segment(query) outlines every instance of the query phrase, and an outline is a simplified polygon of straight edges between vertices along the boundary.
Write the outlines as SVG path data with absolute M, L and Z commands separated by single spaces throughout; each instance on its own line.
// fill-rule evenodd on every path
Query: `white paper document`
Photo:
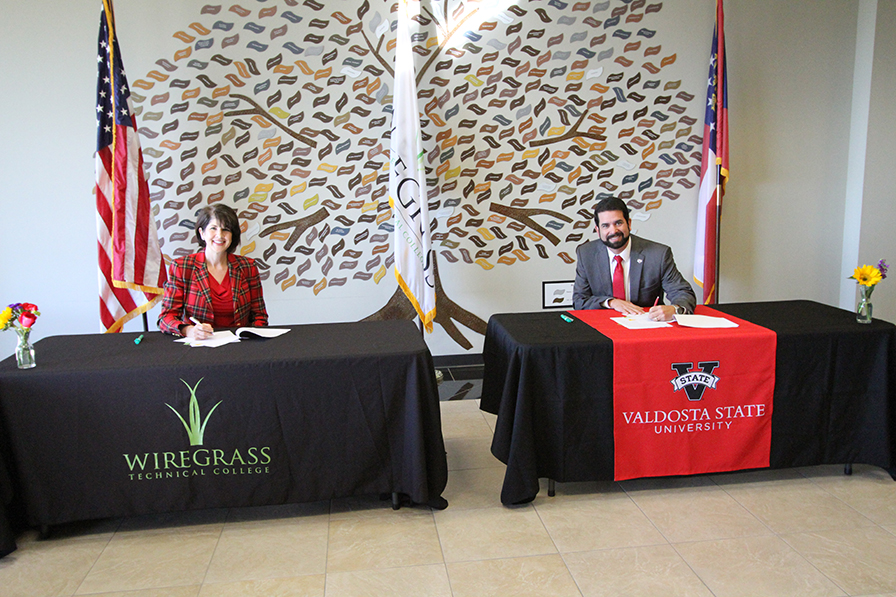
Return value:
M 257 327 L 244 327 L 236 330 L 237 337 L 241 339 L 270 338 L 274 338 L 284 334 L 290 331 L 289 329 L 281 328 Z
M 646 312 L 641 314 L 633 316 L 615 317 L 610 319 L 628 329 L 652 329 L 657 328 L 672 327 L 670 323 L 666 322 L 651 320 Z
M 243 339 L 265 338 L 264 339 L 277 337 L 290 331 L 289 329 L 279 328 L 253 327 L 238 328 L 235 333 L 229 330 L 220 331 L 214 332 L 211 338 L 203 340 L 192 340 L 188 338 L 181 338 L 174 341 L 184 343 L 192 347 L 216 347 L 231 343 L 239 342 Z
M 676 320 L 678 324 L 685 327 L 702 328 L 729 328 L 738 327 L 737 323 L 722 317 L 716 317 L 704 315 L 689 314 L 676 315 Z
M 235 342 L 239 342 L 239 338 L 230 330 L 214 332 L 211 338 L 202 340 L 198 340 L 187 338 L 181 338 L 176 340 L 176 342 L 181 342 L 193 347 L 210 347 L 212 348 Z

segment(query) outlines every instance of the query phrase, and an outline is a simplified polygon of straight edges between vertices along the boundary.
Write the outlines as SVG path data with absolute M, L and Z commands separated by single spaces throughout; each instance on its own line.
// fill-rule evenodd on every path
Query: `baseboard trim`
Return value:
M 466 354 L 450 355 L 434 356 L 433 361 L 436 368 L 472 366 L 482 366 L 484 363 L 481 352 L 475 354 Z

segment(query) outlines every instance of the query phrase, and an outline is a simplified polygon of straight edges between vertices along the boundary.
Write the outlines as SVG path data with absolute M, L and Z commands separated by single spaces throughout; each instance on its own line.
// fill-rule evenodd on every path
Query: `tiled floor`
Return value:
M 18 551 L 0 561 L 0 597 L 34 597 L 70 595 L 212 597 L 521 596 L 783 596 L 896 595 L 896 485 L 882 469 L 858 465 L 850 478 L 835 466 L 791 470 L 630 481 L 621 483 L 558 484 L 554 499 L 542 491 L 532 504 L 507 509 L 498 502 L 504 466 L 488 453 L 494 418 L 479 411 L 476 399 L 441 402 L 450 473 L 445 496 L 451 505 L 443 511 L 407 507 L 395 512 L 377 497 L 277 507 L 196 512 L 135 519 L 100 521 L 57 529 L 53 539 L 39 542 L 33 532 L 20 538 Z
M 483 365 L 468 365 L 466 366 L 438 367 L 437 372 L 442 374 L 442 380 L 439 385 L 439 394 L 440 400 L 466 400 L 479 399 L 481 395 L 483 371 Z

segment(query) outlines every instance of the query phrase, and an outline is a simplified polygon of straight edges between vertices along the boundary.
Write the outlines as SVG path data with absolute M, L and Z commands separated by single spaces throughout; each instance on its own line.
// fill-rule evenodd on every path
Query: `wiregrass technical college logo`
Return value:
M 224 400 L 220 400 L 202 417 L 196 392 L 203 377 L 193 387 L 181 379 L 190 391 L 190 397 L 186 419 L 170 404 L 164 404 L 172 411 L 183 426 L 191 449 L 172 451 L 150 452 L 123 455 L 129 470 L 128 477 L 132 481 L 167 479 L 206 476 L 234 476 L 270 474 L 271 450 L 270 446 L 251 446 L 241 451 L 237 449 L 203 448 L 207 426 L 212 416 Z

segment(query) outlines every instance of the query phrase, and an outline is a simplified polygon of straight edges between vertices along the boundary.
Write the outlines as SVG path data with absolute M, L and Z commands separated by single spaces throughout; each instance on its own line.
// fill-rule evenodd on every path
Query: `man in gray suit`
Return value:
M 670 247 L 631 235 L 631 222 L 627 205 L 619 198 L 611 197 L 600 201 L 595 208 L 594 219 L 600 240 L 587 242 L 577 248 L 576 276 L 573 295 L 574 309 L 589 309 L 610 308 L 625 314 L 639 314 L 647 311 L 651 320 L 671 321 L 677 313 L 693 313 L 696 303 L 696 296 L 691 286 L 676 269 Z M 671 305 L 662 304 L 664 293 Z M 619 296 L 624 283 L 624 298 Z M 614 275 L 616 292 L 614 297 Z M 618 273 L 617 266 L 622 268 Z

